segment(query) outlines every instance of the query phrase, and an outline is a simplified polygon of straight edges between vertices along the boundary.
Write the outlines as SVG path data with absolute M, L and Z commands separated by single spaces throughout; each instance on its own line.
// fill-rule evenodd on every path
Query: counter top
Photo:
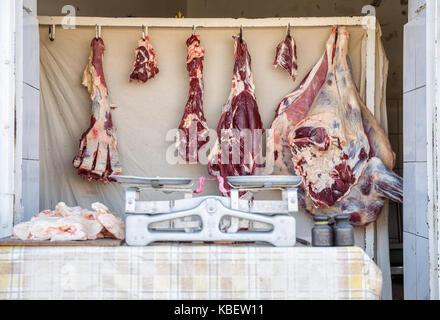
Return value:
M 200 245 L 179 245 L 175 244 L 140 247 L 121 246 L 117 247 L 60 247 L 0 246 L 0 299 L 381 299 L 382 277 L 380 270 L 360 247 L 333 247 L 329 248 L 307 247 L 297 247 L 285 248 L 264 246 Z

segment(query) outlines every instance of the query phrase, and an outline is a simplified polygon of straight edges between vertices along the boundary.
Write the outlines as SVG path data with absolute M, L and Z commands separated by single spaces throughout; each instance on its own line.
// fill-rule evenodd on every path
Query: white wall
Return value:
M 15 60 L 16 26 L 16 11 L 15 2 L 10 0 L 0 2 L 0 42 L 2 45 L 0 48 L 0 104 L 2 112 L 0 119 L 0 201 L 0 237 L 10 236 L 12 230 L 15 192 L 15 181 L 14 177 L 15 163 L 15 123 L 14 115 L 16 99 L 16 75 Z
M 39 86 L 39 39 L 37 13 L 37 0 L 24 0 L 23 5 L 30 10 L 23 10 L 23 113 L 23 130 L 22 167 L 22 201 L 23 211 L 21 215 L 16 215 L 14 223 L 29 220 L 35 213 L 39 211 L 39 138 Z
M 427 217 L 427 194 L 428 190 L 427 179 L 427 131 L 426 78 L 426 12 L 422 1 L 409 1 L 410 13 L 409 20 L 404 29 L 403 118 L 403 147 L 404 193 L 403 216 L 404 264 L 404 293 L 405 299 L 429 299 L 430 295 L 429 286 L 429 247 Z

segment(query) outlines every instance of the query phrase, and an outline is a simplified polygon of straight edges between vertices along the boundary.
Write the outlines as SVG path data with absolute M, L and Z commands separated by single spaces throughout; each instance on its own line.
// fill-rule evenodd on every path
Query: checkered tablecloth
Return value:
M 258 246 L 174 245 L 158 246 L 143 247 L 0 247 L 0 299 L 7 299 L 380 299 L 382 284 L 381 271 L 359 247 L 315 248 L 300 247 L 281 248 Z

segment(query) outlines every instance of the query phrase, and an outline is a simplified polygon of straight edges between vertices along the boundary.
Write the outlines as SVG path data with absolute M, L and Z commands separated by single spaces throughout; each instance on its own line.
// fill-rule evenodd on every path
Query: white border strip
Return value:
M 240 18 L 235 19 L 233 18 L 135 18 L 137 17 L 123 18 L 89 17 L 78 17 L 60 16 L 38 16 L 39 24 L 44 25 L 86 26 L 94 26 L 96 25 L 108 27 L 140 27 L 143 25 L 149 27 L 186 27 L 190 28 L 195 27 L 225 28 L 256 27 L 275 27 L 286 26 L 290 23 L 290 27 L 303 27 L 326 26 L 340 25 L 355 26 L 374 26 L 376 22 L 376 16 L 334 17 L 310 17 L 292 18 L 288 17 L 284 18 L 258 18 L 254 19 Z
M 439 211 L 438 177 L 440 176 L 439 159 L 440 154 L 439 145 L 439 102 L 440 104 L 438 75 L 440 71 L 440 56 L 438 40 L 440 35 L 440 23 L 439 19 L 440 15 L 439 0 L 427 1 L 426 18 L 426 86 L 427 127 L 427 160 L 428 194 L 427 219 L 428 226 L 429 248 L 430 290 L 430 299 L 439 299 L 439 238 L 438 240 L 439 221 L 438 217 L 440 213 Z
M 367 29 L 366 59 L 366 105 L 374 116 L 375 110 L 375 91 L 376 81 L 375 77 L 376 63 L 376 22 L 375 20 L 373 25 L 369 25 Z M 376 222 L 375 222 L 368 225 L 365 229 L 365 251 L 370 258 L 377 263 L 376 256 Z M 386 206 L 381 210 L 388 210 Z
M 2 112 L 0 119 L 0 221 L 0 237 L 5 237 L 11 235 L 13 222 L 14 208 L 14 175 L 15 153 L 14 142 L 15 120 L 15 97 L 16 93 L 15 88 L 15 22 L 16 15 L 15 10 L 15 0 L 2 0 L 0 3 L 0 66 L 0 105 Z
M 15 0 L 16 6 L 16 20 L 15 24 L 16 28 L 15 37 L 15 97 L 15 161 L 14 188 L 14 193 L 15 197 L 14 202 L 14 223 L 21 222 L 23 212 L 22 197 L 22 166 L 23 144 L 23 96 L 23 33 L 24 29 L 23 20 L 23 15 L 25 14 L 23 6 L 23 0 Z

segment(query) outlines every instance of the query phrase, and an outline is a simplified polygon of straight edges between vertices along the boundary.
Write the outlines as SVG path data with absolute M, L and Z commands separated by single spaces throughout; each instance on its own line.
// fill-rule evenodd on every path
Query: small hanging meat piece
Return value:
M 236 35 L 234 37 L 234 54 L 235 62 L 233 71 L 232 86 L 228 100 L 223 107 L 223 111 L 217 127 L 217 140 L 212 151 L 209 156 L 209 163 L 208 170 L 211 175 L 224 177 L 236 175 L 252 175 L 257 174 L 262 165 L 261 152 L 261 136 L 264 130 L 255 96 L 255 89 L 251 67 L 251 59 L 245 41 L 241 37 Z
M 286 70 L 290 75 L 295 82 L 298 70 L 297 59 L 296 46 L 293 38 L 288 34 L 283 41 L 279 43 L 276 49 L 276 55 L 273 63 L 274 67 L 280 66 Z
M 199 35 L 192 35 L 186 42 L 188 51 L 187 62 L 187 69 L 189 73 L 190 81 L 188 100 L 186 104 L 184 114 L 180 123 L 176 138 L 179 154 L 181 158 L 187 161 L 194 162 L 198 160 L 198 152 L 201 147 L 209 141 L 209 130 L 207 126 L 203 111 L 203 93 L 204 89 L 203 76 L 203 68 L 204 50 L 200 43 Z
M 148 36 L 140 38 L 138 42 L 138 46 L 135 50 L 135 59 L 130 76 L 130 83 L 134 80 L 144 83 L 149 79 L 153 78 L 159 71 L 156 64 L 156 56 L 152 47 Z
M 91 49 L 88 63 L 83 74 L 82 84 L 88 89 L 92 102 L 92 112 L 90 126 L 81 137 L 79 150 L 73 161 L 74 167 L 78 169 L 78 174 L 83 176 L 90 180 L 94 179 L 106 183 L 110 181 L 109 175 L 119 175 L 122 170 L 118 156 L 116 136 L 112 121 L 111 108 L 115 107 L 110 104 L 108 96 L 108 91 L 105 80 L 103 70 L 103 56 L 105 48 L 102 38 L 94 38 L 91 43 Z

